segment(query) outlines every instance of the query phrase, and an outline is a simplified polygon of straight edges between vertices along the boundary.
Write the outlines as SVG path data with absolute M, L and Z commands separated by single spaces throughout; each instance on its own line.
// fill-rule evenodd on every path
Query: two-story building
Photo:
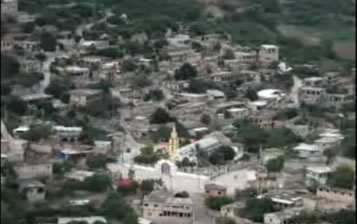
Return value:
M 306 180 L 305 180 L 307 185 L 310 185 L 316 183 L 320 185 L 326 185 L 328 180 L 329 174 L 331 174 L 332 170 L 330 167 L 326 166 L 316 166 L 312 167 L 307 167 L 306 170 L 306 177 L 305 175 Z
M 150 194 L 144 197 L 143 204 L 143 218 L 147 219 L 155 223 L 160 224 L 174 223 L 181 224 L 193 224 L 194 220 L 194 214 L 193 203 L 191 198 L 180 198 L 173 195 L 166 191 L 155 191 Z
M 70 92 L 70 105 L 77 107 L 85 107 L 91 103 L 95 102 L 100 100 L 102 96 L 102 92 L 101 90 L 91 89 L 77 89 Z

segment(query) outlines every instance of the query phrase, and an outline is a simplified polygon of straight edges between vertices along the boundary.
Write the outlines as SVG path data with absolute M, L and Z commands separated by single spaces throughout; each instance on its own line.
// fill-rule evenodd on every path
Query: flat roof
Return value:
M 78 89 L 70 91 L 71 94 L 80 95 L 88 96 L 97 94 L 102 92 L 102 90 L 96 89 Z
M 294 147 L 294 150 L 305 151 L 320 151 L 319 146 L 318 146 L 314 144 L 312 144 L 300 143 L 298 146 Z
M 332 169 L 330 167 L 326 166 L 316 166 L 314 167 L 307 167 L 307 170 L 315 173 L 328 173 L 332 172 Z
M 263 89 L 265 90 L 261 90 L 257 92 L 258 97 L 268 99 L 274 99 L 279 98 L 285 95 L 281 90 L 277 89 Z
M 99 221 L 100 222 L 107 223 L 107 221 L 105 217 L 99 216 L 90 216 L 88 217 L 59 217 L 58 220 L 57 224 L 67 224 L 71 222 L 85 222 L 89 224 L 94 224 Z
M 250 105 L 259 106 L 264 106 L 268 104 L 268 102 L 267 101 L 259 100 L 261 101 L 257 101 L 249 102 Z

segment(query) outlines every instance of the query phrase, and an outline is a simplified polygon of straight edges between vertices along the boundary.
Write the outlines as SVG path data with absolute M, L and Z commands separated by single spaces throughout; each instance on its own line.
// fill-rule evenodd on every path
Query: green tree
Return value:
M 246 203 L 245 208 L 239 211 L 239 214 L 243 217 L 247 218 L 255 222 L 263 222 L 264 216 L 264 214 L 274 212 L 273 201 L 272 203 L 271 199 L 266 198 L 260 199 L 253 198 L 246 201 Z
M 167 111 L 162 108 L 157 108 L 155 112 L 150 116 L 150 123 L 155 124 L 163 124 L 174 121 L 174 117 L 173 119 L 168 113 Z
M 228 49 L 227 48 L 224 52 L 223 57 L 222 55 L 223 59 L 227 60 L 234 59 L 235 59 L 235 55 L 233 51 L 234 50 Z
M 112 187 L 112 178 L 109 176 L 105 174 L 101 174 L 97 173 L 92 176 L 87 178 L 86 178 L 84 183 L 85 189 L 91 192 L 104 192 L 108 190 Z
M 237 136 L 236 138 L 237 142 L 241 142 L 242 143 L 246 146 L 248 151 L 251 152 L 255 153 L 259 152 L 259 150 L 260 146 L 265 145 L 268 137 L 268 133 L 264 130 L 260 128 L 253 125 L 250 121 L 244 120 L 239 120 L 234 123 L 234 125 L 236 128 L 237 132 Z
M 233 199 L 228 197 L 223 196 L 221 197 L 210 197 L 206 199 L 206 203 L 205 201 L 207 207 L 213 210 L 215 210 L 219 211 L 223 206 L 233 203 L 234 201 Z
M 94 169 L 105 168 L 107 161 L 107 156 L 102 154 L 95 154 L 97 155 L 92 155 L 88 156 L 86 160 L 86 164 L 90 169 Z
M 21 116 L 25 115 L 28 109 L 28 104 L 20 98 L 16 96 L 9 95 L 7 96 L 1 96 L 1 105 L 2 107 L 6 107 L 7 110 L 17 115 Z
M 40 44 L 41 48 L 45 51 L 49 51 L 52 52 L 56 50 L 57 43 L 57 39 L 56 38 L 53 34 L 49 33 L 42 33 L 40 39 Z
M 279 172 L 283 169 L 284 165 L 284 158 L 285 157 L 281 156 L 280 157 L 267 161 L 266 167 L 269 173 L 270 172 Z
M 249 88 L 246 93 L 245 96 L 247 98 L 251 101 L 255 101 L 258 100 L 258 96 L 256 91 L 250 88 Z
M 206 125 L 210 125 L 211 123 L 211 117 L 207 114 L 203 114 L 201 118 L 201 123 L 205 124 Z
M 52 131 L 52 127 L 49 125 L 38 125 L 30 127 L 30 130 L 23 134 L 23 138 L 29 141 L 37 141 L 48 138 L 51 135 Z
M 18 62 L 16 58 L 10 56 L 2 55 L 1 56 L 1 77 L 3 82 L 4 80 L 2 79 L 7 78 L 9 78 L 17 74 L 20 70 L 20 63 Z
M 141 183 L 140 188 L 141 192 L 145 195 L 150 194 L 154 189 L 156 180 L 150 179 L 148 180 L 143 180 Z
M 53 164 L 53 173 L 62 175 L 63 174 L 70 171 L 72 169 L 73 165 L 71 163 L 67 162 L 57 162 Z
M 331 186 L 339 188 L 352 189 L 355 182 L 354 178 L 355 174 L 355 172 L 350 166 L 346 165 L 342 165 L 338 167 L 337 167 L 335 171 L 333 172 L 329 181 L 329 183 Z
M 214 151 L 209 157 L 209 160 L 211 164 L 216 165 L 223 165 L 225 162 L 225 160 L 223 152 L 221 152 L 217 150 L 218 151 Z
M 179 68 L 179 69 L 175 71 L 175 79 L 178 80 L 186 80 L 191 78 L 195 78 L 197 76 L 197 72 L 196 68 L 191 65 L 192 64 L 186 63 Z
M 156 90 L 151 90 L 145 95 L 144 100 L 145 101 L 150 101 L 148 100 L 157 101 L 162 101 L 164 99 L 164 95 L 162 91 L 159 89 L 154 89 Z

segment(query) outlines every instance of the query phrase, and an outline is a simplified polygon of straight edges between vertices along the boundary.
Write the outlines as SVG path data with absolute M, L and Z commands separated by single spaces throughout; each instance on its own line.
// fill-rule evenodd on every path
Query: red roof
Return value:
M 119 187 L 128 187 L 134 184 L 135 183 L 132 179 L 128 178 L 126 179 L 120 179 L 116 181 L 116 186 Z

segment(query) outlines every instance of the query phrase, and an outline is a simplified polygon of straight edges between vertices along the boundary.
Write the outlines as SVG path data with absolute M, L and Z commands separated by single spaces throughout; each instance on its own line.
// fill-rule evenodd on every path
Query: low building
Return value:
M 217 184 L 211 183 L 209 183 L 205 185 L 205 191 L 207 196 L 213 197 L 217 197 L 226 196 L 227 194 L 227 188 L 224 186 Z
M 137 90 L 135 90 L 131 88 L 122 88 L 124 89 L 120 89 L 119 92 L 121 97 L 131 100 L 140 100 L 140 101 L 144 98 L 144 94 L 141 92 Z
M 211 100 L 219 102 L 222 102 L 226 100 L 226 96 L 224 92 L 218 90 L 212 89 L 206 91 L 207 94 L 210 99 Z
M 236 203 L 229 204 L 221 207 L 220 211 L 221 215 L 221 217 L 228 218 L 235 218 L 237 215 L 239 209 L 244 208 L 245 205 L 244 204 L 239 202 L 234 202 Z
M 301 143 L 292 149 L 298 153 L 298 157 L 304 159 L 310 159 L 313 157 L 319 157 L 323 155 L 323 150 L 318 146 L 314 144 L 311 144 Z
M 153 221 L 154 223 L 161 224 L 173 223 L 178 224 L 193 224 L 194 220 L 194 214 L 193 203 L 191 198 L 178 198 L 166 191 L 155 191 L 150 194 L 144 197 L 143 204 L 143 218 Z
M 300 88 L 298 93 L 299 99 L 302 102 L 309 105 L 315 105 L 323 103 L 323 100 L 326 93 L 326 90 L 323 88 L 317 87 L 313 87 L 305 86 L 301 88 Z
M 86 159 L 88 155 L 93 153 L 93 151 L 91 150 L 83 150 L 67 149 L 63 149 L 60 153 L 60 158 L 62 161 L 66 161 L 71 163 L 75 165 L 84 165 L 86 161 Z
M 106 224 L 107 222 L 106 218 L 105 217 L 97 216 L 92 216 L 88 217 L 59 217 L 57 223 L 58 224 L 62 224 L 79 223 L 84 223 L 91 224 L 102 223 Z
M 315 195 L 312 195 L 308 194 L 310 195 L 305 195 L 303 198 L 303 204 L 304 210 L 308 211 L 309 212 L 314 212 L 331 213 L 339 211 L 343 209 L 350 209 L 354 206 L 350 203 L 346 203 L 339 201 L 335 201 L 329 200 L 326 198 L 322 198 Z
M 12 51 L 14 48 L 15 43 L 13 39 L 12 38 L 2 37 L 1 40 L 1 52 L 5 52 Z
M 32 180 L 24 180 L 19 182 L 19 193 L 23 195 L 26 199 L 28 201 L 32 203 L 37 202 L 41 202 L 45 200 L 46 191 L 45 189 L 45 185 L 38 181 Z
M 53 175 L 53 165 L 50 163 L 46 163 L 42 164 L 21 164 L 14 166 L 14 170 L 17 176 L 17 179 L 21 180 L 28 179 L 36 179 L 47 178 L 51 179 Z
M 278 62 L 279 60 L 279 47 L 275 45 L 270 45 L 264 44 L 266 45 L 262 45 L 259 50 L 259 62 L 263 64 L 264 65 L 268 65 L 274 62 Z
M 309 185 L 316 183 L 320 184 L 318 185 L 323 185 L 327 184 L 328 177 L 332 170 L 330 167 L 326 166 L 318 166 L 314 167 L 307 167 L 306 170 L 306 184 Z
M 18 11 L 18 0 L 2 0 L 1 3 L 1 17 L 2 19 L 6 17 L 7 16 L 11 16 L 13 17 L 17 15 Z
M 69 74 L 75 77 L 88 78 L 89 78 L 90 74 L 90 69 L 86 67 L 72 66 L 68 66 L 66 67 L 65 67 L 64 71 Z
M 355 193 L 353 190 L 349 190 L 334 188 L 327 187 L 321 186 L 322 187 L 318 187 L 317 190 L 316 194 L 318 197 L 325 198 L 332 201 L 342 202 L 350 204 L 354 204 L 355 202 Z
M 74 180 L 82 182 L 87 178 L 88 178 L 94 175 L 94 172 L 82 170 L 74 170 L 70 172 L 65 174 L 65 176 L 67 179 Z
M 40 61 L 36 60 L 24 60 L 21 64 L 21 70 L 24 72 L 28 73 L 37 72 L 41 72 L 42 66 Z
M 77 141 L 83 130 L 82 127 L 72 127 L 58 126 L 54 126 L 53 130 L 54 130 L 56 136 L 59 140 L 61 142 L 77 142 Z
M 89 104 L 100 100 L 102 95 L 102 91 L 101 90 L 89 89 L 78 89 L 70 92 L 70 105 L 78 107 L 85 107 Z
M 281 211 L 273 213 L 270 213 L 264 214 L 264 224 L 287 224 L 291 222 L 293 218 L 300 215 L 302 211 L 302 208 L 300 207 L 298 208 L 294 208 L 288 209 Z
M 281 191 L 279 192 L 269 192 L 265 194 L 258 196 L 258 198 L 269 198 L 272 200 L 273 204 L 276 209 L 285 209 L 294 207 L 298 207 L 303 205 L 303 201 L 301 196 L 294 192 L 289 191 Z

